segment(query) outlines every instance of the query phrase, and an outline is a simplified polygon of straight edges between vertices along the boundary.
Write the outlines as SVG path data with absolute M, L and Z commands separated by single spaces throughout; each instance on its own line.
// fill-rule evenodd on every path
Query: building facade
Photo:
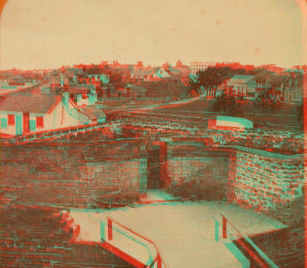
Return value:
M 18 95 L 16 96 L 9 96 L 1 97 L 0 104 L 0 115 L 1 119 L 0 130 L 1 133 L 13 136 L 61 128 L 78 125 L 79 124 L 78 115 L 68 108 L 62 100 L 60 96 L 26 96 Z
M 193 76 L 194 75 L 199 71 L 203 71 L 207 69 L 209 67 L 213 67 L 217 64 L 215 62 L 211 62 L 205 61 L 207 62 L 191 62 L 190 65 L 190 72 Z
M 255 87 L 254 76 L 248 75 L 236 75 L 227 81 L 226 86 L 226 87 L 231 88 L 237 96 L 251 97 L 255 97 L 255 93 L 256 91 Z

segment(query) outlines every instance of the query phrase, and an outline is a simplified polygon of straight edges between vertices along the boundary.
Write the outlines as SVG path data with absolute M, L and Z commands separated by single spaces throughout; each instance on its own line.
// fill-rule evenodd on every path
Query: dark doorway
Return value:
M 159 189 L 164 187 L 163 181 L 161 180 L 160 171 L 160 146 L 155 145 L 151 145 L 151 147 L 148 151 L 147 169 L 148 173 L 147 185 L 148 189 Z
M 30 131 L 29 117 L 29 113 L 25 112 L 23 114 L 23 134 L 29 133 Z

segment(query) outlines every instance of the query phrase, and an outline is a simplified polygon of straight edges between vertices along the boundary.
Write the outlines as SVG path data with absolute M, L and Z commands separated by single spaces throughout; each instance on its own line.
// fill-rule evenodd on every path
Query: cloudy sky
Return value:
M 280 66 L 287 67 L 304 63 L 303 47 L 305 46 L 303 22 L 301 9 L 297 0 L 187 0 L 33 0 L 9 0 L 4 8 L 1 18 L 0 47 L 1 70 L 14 67 L 23 69 L 46 68 L 52 68 L 79 63 L 98 63 L 104 60 L 131 63 L 141 60 L 146 64 L 159 64 L 166 61 L 174 62 L 179 59 L 188 64 L 193 60 L 206 61 L 239 61 L 243 63 L 258 64 L 274 63 Z

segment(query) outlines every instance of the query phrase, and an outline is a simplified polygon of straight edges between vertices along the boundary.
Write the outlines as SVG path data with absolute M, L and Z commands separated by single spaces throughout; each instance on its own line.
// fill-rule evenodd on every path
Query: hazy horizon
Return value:
M 143 61 L 144 65 L 159 66 L 165 62 L 173 64 L 179 59 L 188 66 L 192 61 L 236 62 L 258 66 L 265 64 L 273 64 L 285 68 L 290 68 L 295 65 L 306 64 L 306 56 L 302 54 L 306 41 L 304 35 L 303 16 L 298 1 L 290 0 L 260 0 L 256 2 L 239 0 L 230 1 L 198 0 L 193 1 L 185 0 L 159 0 L 155 1 L 135 0 L 130 1 L 64 0 L 43 1 L 39 0 L 9 0 L 4 8 L 1 18 L 1 44 L 0 65 L 1 69 L 53 69 L 68 65 L 81 64 L 98 64 L 104 61 L 134 64 L 138 61 Z

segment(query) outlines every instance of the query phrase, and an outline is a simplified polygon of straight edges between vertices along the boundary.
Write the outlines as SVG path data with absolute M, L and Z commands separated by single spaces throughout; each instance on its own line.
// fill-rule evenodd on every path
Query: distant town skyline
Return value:
M 304 35 L 304 11 L 301 6 L 306 4 L 297 0 L 269 0 L 249 1 L 237 0 L 231 1 L 197 0 L 193 1 L 183 0 L 160 0 L 154 1 L 134 0 L 130 1 L 62 0 L 45 1 L 35 0 L 9 0 L 4 8 L 1 18 L 0 61 L 0 69 L 41 69 L 58 68 L 62 66 L 78 64 L 97 64 L 104 60 L 111 62 L 116 61 L 126 64 L 134 64 L 138 61 L 143 61 L 144 65 L 158 66 L 166 62 L 174 64 L 178 59 L 188 66 L 192 61 L 237 62 L 259 66 L 265 64 L 275 64 L 280 67 L 289 68 L 295 65 L 307 64 L 303 48 L 306 48 L 306 39 Z

